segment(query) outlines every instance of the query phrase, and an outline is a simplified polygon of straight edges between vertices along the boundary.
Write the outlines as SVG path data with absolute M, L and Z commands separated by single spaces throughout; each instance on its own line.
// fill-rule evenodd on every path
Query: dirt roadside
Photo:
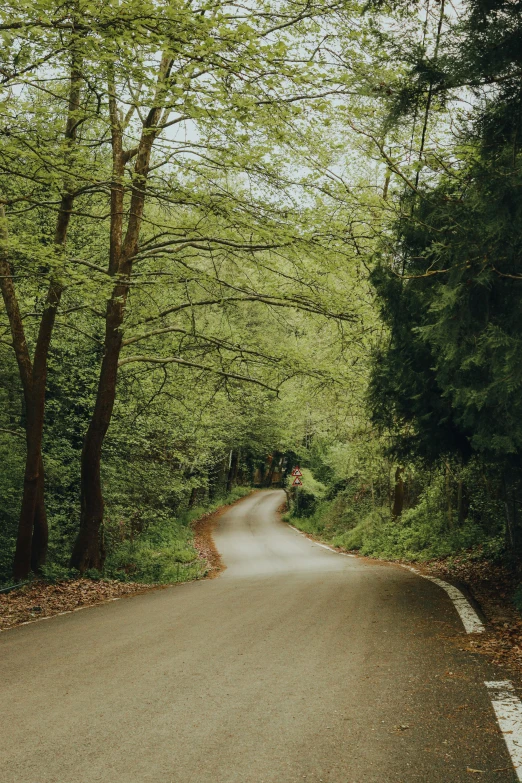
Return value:
M 237 506 L 253 494 L 257 490 L 253 490 L 248 494 L 231 504 L 223 506 L 216 511 L 204 515 L 193 523 L 192 526 L 194 533 L 194 545 L 201 559 L 206 562 L 207 566 L 205 578 L 214 578 L 220 574 L 226 567 L 215 545 L 213 538 L 213 532 L 217 525 L 220 517 L 233 506 Z
M 494 664 L 500 664 L 518 674 L 522 674 L 522 616 L 514 602 L 514 595 L 520 582 L 520 578 L 515 571 L 504 565 L 487 561 L 471 560 L 464 557 L 443 561 L 434 561 L 423 564 L 413 564 L 420 572 L 446 580 L 464 588 L 480 608 L 486 620 L 486 633 L 478 635 L 467 636 L 465 644 L 470 650 L 487 655 Z
M 36 580 L 27 585 L 6 594 L 0 594 L 0 632 L 28 623 L 40 621 L 58 615 L 80 610 L 86 607 L 108 602 L 154 589 L 159 589 L 159 586 L 136 583 L 125 583 L 113 580 L 75 579 L 52 583 L 41 580 Z

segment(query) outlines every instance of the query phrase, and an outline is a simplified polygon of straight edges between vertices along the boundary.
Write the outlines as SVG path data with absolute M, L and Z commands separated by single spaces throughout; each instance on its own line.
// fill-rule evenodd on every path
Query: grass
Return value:
M 188 581 L 203 577 L 205 573 L 205 568 L 194 546 L 192 523 L 206 515 L 211 514 L 224 506 L 231 504 L 253 491 L 250 487 L 235 487 L 231 492 L 185 511 L 176 517 L 163 513 L 157 512 L 144 531 L 131 539 L 118 540 L 114 532 L 108 543 L 108 552 L 103 571 L 90 570 L 84 576 L 93 579 L 113 579 L 124 582 L 135 582 L 147 584 L 169 584 Z M 44 578 L 51 582 L 77 578 L 78 572 L 55 562 L 45 567 L 43 571 Z
M 176 518 L 167 517 L 158 521 L 134 541 L 125 541 L 116 546 L 107 559 L 103 575 L 124 581 L 142 582 L 149 584 L 167 584 L 199 578 L 205 575 L 204 567 L 193 544 L 192 523 L 203 516 L 214 512 L 225 505 L 233 503 L 251 492 L 250 488 L 236 487 L 228 494 L 186 511 Z
M 476 509 L 471 508 L 469 517 L 465 522 L 449 524 L 446 512 L 426 493 L 416 507 L 404 511 L 401 517 L 394 519 L 388 506 L 373 508 L 368 497 L 358 498 L 348 490 L 331 499 L 319 502 L 310 516 L 297 516 L 294 509 L 283 517 L 299 529 L 331 545 L 350 551 L 357 551 L 362 555 L 389 560 L 426 561 L 464 555 L 471 558 L 495 560 L 501 558 L 504 548 L 501 509 L 489 509 L 486 524 L 479 516 Z

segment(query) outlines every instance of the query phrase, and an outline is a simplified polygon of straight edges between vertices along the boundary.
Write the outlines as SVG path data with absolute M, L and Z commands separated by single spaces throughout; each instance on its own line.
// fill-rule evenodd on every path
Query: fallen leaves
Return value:
M 101 580 L 77 579 L 50 584 L 44 581 L 37 581 L 6 594 L 0 594 L 0 632 L 42 618 L 50 617 L 113 600 L 128 595 L 136 594 L 152 589 L 158 589 L 158 585 L 150 585 L 134 582 L 123 583 L 115 580 Z M 200 559 L 205 563 L 208 577 L 217 576 L 225 567 L 215 546 L 212 537 L 212 532 L 220 515 L 229 509 L 227 505 L 217 511 L 206 515 L 193 523 L 194 543 Z
M 36 581 L 21 588 L 0 596 L 0 630 L 4 630 L 39 619 L 77 610 L 84 607 L 94 605 L 151 589 L 151 586 L 137 583 L 124 583 L 113 580 L 101 580 L 77 579 L 50 584 L 43 581 Z
M 494 664 L 503 666 L 519 673 L 522 668 L 522 616 L 513 603 L 513 596 L 519 580 L 514 572 L 504 566 L 486 561 L 475 561 L 455 558 L 449 561 L 435 561 L 417 566 L 421 572 L 464 585 L 480 606 L 487 620 L 486 633 L 468 637 L 464 640 L 460 640 L 461 649 L 486 655 L 492 659 Z
M 194 546 L 197 551 L 200 558 L 206 565 L 206 576 L 212 578 L 218 575 L 225 567 L 212 538 L 212 533 L 217 523 L 219 516 L 228 509 L 227 505 L 221 509 L 213 513 L 205 515 L 192 524 L 194 535 Z

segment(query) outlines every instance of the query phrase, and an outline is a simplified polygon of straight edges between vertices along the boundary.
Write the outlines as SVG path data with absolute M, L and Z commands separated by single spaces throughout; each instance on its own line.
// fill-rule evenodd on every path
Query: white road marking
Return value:
M 448 595 L 452 601 L 460 617 L 465 629 L 468 634 L 485 632 L 485 627 L 474 609 L 462 592 L 459 589 L 448 583 L 435 577 L 423 574 L 412 566 L 401 564 L 403 567 L 421 577 L 433 582 L 443 589 Z M 349 553 L 340 552 L 325 544 L 319 542 L 312 539 L 308 539 L 318 546 L 338 554 L 350 557 L 357 557 Z M 304 537 L 308 538 L 305 533 L 287 522 L 289 527 Z
M 336 554 L 349 557 L 355 558 L 357 556 L 350 553 L 341 552 L 329 546 L 309 538 L 304 532 L 295 527 L 289 523 L 287 523 L 289 527 L 312 542 L 314 544 L 330 551 Z
M 315 544 L 323 548 L 333 552 L 336 553 L 337 553 L 337 551 L 331 547 L 322 543 L 316 541 Z
M 401 564 L 405 568 L 411 571 L 417 575 L 430 581 L 436 584 L 446 592 L 452 601 L 461 619 L 465 629 L 468 634 L 485 632 L 485 627 L 474 609 L 461 591 L 452 585 L 440 579 L 422 573 L 413 567 Z
M 503 736 L 519 781 L 522 781 L 522 703 L 515 693 L 514 687 L 511 681 L 491 681 L 484 683 L 490 692 L 492 703 L 500 730 Z

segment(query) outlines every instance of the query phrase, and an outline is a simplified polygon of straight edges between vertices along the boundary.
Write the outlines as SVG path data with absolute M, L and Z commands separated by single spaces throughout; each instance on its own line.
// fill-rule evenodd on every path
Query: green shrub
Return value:
M 285 517 L 303 531 L 318 537 L 334 546 L 350 550 L 358 550 L 362 555 L 387 559 L 412 560 L 418 561 L 450 557 L 464 553 L 471 558 L 499 559 L 504 548 L 502 503 L 489 490 L 478 467 L 471 464 L 462 474 L 472 490 L 467 519 L 459 522 L 457 512 L 448 513 L 444 469 L 434 472 L 425 486 L 415 507 L 405 510 L 399 518 L 393 518 L 388 504 L 374 508 L 370 489 L 347 482 L 333 498 L 329 494 L 317 503 L 312 513 L 305 518 L 291 510 Z
M 319 503 L 325 496 L 327 489 L 325 485 L 315 479 L 310 469 L 302 468 L 303 478 L 303 486 L 298 488 L 291 486 L 290 491 L 290 510 L 293 517 L 300 518 L 306 518 L 314 515 Z
M 202 564 L 193 545 L 192 522 L 218 509 L 224 505 L 232 503 L 251 492 L 251 488 L 235 487 L 228 495 L 216 498 L 209 503 L 187 510 L 176 518 L 156 511 L 156 519 L 146 521 L 145 530 L 131 540 L 127 539 L 119 542 L 113 541 L 105 565 L 104 576 L 123 581 L 135 581 L 153 584 L 164 584 L 198 578 L 204 575 Z
M 123 581 L 140 581 L 138 582 L 164 584 L 202 575 L 201 565 L 197 559 L 197 553 L 190 543 L 176 538 L 176 532 L 173 528 L 171 542 L 166 540 L 158 546 L 147 540 L 136 542 L 124 542 L 110 555 L 105 568 L 105 575 Z
M 46 564 L 42 569 L 42 576 L 49 582 L 54 583 L 78 577 L 78 571 L 69 568 L 56 563 Z

